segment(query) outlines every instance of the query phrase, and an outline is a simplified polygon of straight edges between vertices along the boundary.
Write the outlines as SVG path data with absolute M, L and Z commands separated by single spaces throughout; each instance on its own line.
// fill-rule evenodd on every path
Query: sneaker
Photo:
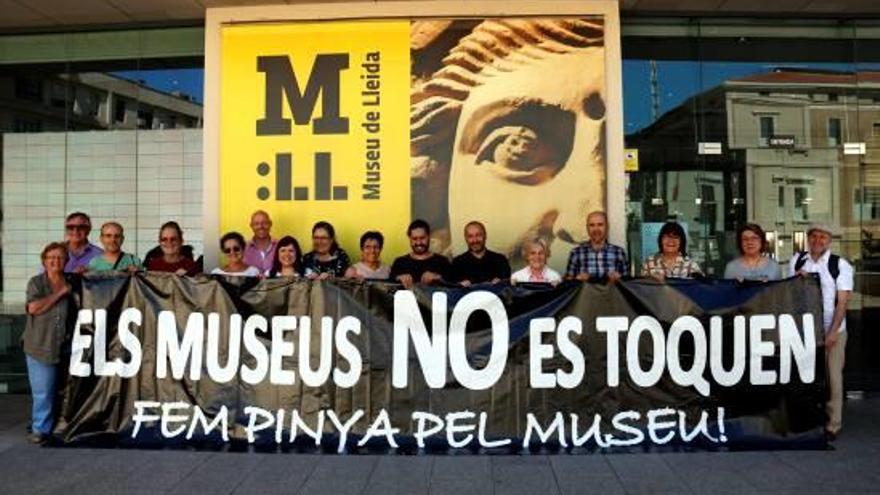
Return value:
M 41 434 L 36 432 L 31 432 L 33 433 L 28 434 L 26 438 L 31 443 L 41 445 L 47 442 L 47 437 Z

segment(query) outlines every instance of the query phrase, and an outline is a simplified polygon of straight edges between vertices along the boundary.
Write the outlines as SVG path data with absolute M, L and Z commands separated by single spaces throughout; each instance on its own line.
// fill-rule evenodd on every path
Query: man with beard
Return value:
M 468 247 L 468 251 L 454 258 L 452 264 L 452 270 L 454 278 L 459 284 L 465 287 L 478 283 L 490 282 L 494 284 L 500 281 L 509 279 L 511 275 L 510 265 L 506 257 L 499 253 L 491 251 L 486 248 L 486 231 L 484 225 L 478 221 L 471 221 L 464 227 L 464 234 Z
M 594 211 L 587 216 L 587 230 L 589 239 L 576 247 L 570 252 L 565 278 L 583 281 L 591 280 L 593 281 L 606 280 L 612 283 L 616 282 L 627 270 L 626 254 L 623 248 L 609 243 L 607 239 L 607 215 L 602 211 Z
M 430 226 L 425 220 L 417 219 L 410 224 L 407 231 L 411 247 L 411 252 L 396 259 L 391 267 L 390 278 L 400 282 L 405 288 L 410 289 L 414 283 L 433 284 L 448 279 L 451 271 L 451 265 L 446 257 L 431 252 L 429 248 L 430 236 Z

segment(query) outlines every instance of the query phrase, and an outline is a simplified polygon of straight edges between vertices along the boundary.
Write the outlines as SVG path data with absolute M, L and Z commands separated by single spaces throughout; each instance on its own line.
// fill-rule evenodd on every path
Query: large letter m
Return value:
M 305 92 L 301 91 L 288 56 L 261 56 L 257 58 L 257 71 L 265 73 L 265 117 L 256 121 L 256 135 L 285 135 L 291 133 L 291 121 L 283 117 L 282 94 L 286 95 L 286 101 L 296 125 L 305 125 L 311 121 L 314 134 L 343 134 L 348 132 L 348 118 L 340 116 L 340 72 L 349 67 L 349 55 L 344 54 L 323 54 L 317 55 L 305 86 Z M 322 115 L 312 120 L 319 93 L 322 97 Z

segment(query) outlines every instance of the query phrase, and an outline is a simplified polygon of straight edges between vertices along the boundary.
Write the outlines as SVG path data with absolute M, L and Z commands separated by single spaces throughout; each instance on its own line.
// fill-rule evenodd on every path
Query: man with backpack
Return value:
M 823 324 L 824 328 L 827 372 L 830 396 L 826 406 L 828 421 L 826 425 L 826 435 L 831 441 L 836 438 L 842 426 L 843 386 L 843 372 L 847 336 L 845 319 L 848 301 L 853 289 L 853 269 L 849 262 L 837 255 L 831 253 L 832 232 L 829 227 L 822 225 L 812 225 L 807 232 L 808 251 L 796 253 L 791 259 L 789 268 L 790 276 L 816 274 L 820 281 L 823 304 Z

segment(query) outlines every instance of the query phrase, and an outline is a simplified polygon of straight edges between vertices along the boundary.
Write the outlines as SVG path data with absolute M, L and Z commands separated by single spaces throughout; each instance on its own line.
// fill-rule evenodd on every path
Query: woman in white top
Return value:
M 345 277 L 348 278 L 375 280 L 385 280 L 389 278 L 390 274 L 390 267 L 381 262 L 381 253 L 384 243 L 384 237 L 380 232 L 374 231 L 367 231 L 360 237 L 361 261 L 352 265 L 346 270 Z
M 255 267 L 247 265 L 243 260 L 243 254 L 245 245 L 245 241 L 242 235 L 237 232 L 230 232 L 223 235 L 220 241 L 221 248 L 226 258 L 227 263 L 221 267 L 213 269 L 211 274 L 234 276 L 242 276 L 255 277 L 261 275 L 259 269 Z
M 511 281 L 513 284 L 525 282 L 536 283 L 548 283 L 552 285 L 558 284 L 561 280 L 560 274 L 554 270 L 546 266 L 546 261 L 550 254 L 548 246 L 544 240 L 538 238 L 527 243 L 525 253 L 528 265 L 522 269 L 512 274 Z

